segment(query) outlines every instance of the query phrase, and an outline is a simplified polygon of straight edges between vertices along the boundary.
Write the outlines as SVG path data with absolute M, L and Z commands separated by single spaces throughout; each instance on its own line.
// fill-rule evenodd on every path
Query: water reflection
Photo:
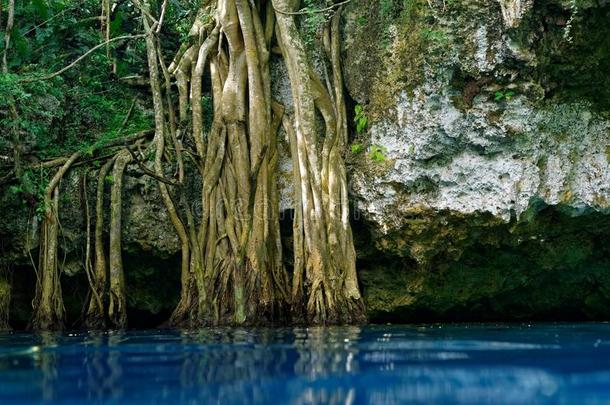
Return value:
M 165 403 L 290 403 L 295 404 L 432 403 L 449 401 L 458 403 L 535 403 L 575 399 L 580 403 L 594 403 L 601 393 L 609 394 L 610 364 L 610 327 L 602 325 L 597 328 L 576 330 L 542 327 L 524 333 L 522 329 L 466 329 L 367 327 L 267 329 L 211 328 L 193 332 L 167 331 L 66 334 L 0 334 L 0 404 L 25 402 L 146 404 Z
M 329 376 L 339 377 L 345 374 L 357 373 L 359 369 L 357 344 L 360 339 L 361 327 L 319 328 L 310 328 L 294 329 L 295 340 L 294 345 L 298 355 L 294 365 L 295 374 L 306 378 L 303 388 L 294 387 L 294 391 L 299 393 L 293 397 L 293 404 L 353 404 L 356 398 L 356 390 L 354 384 L 324 384 Z
M 40 369 L 42 376 L 42 384 L 43 400 L 47 401 L 55 398 L 56 384 L 59 374 L 57 366 L 57 362 L 58 360 L 56 351 L 52 349 L 57 348 L 58 337 L 54 334 L 50 333 L 42 333 L 41 338 L 41 346 L 34 346 L 32 348 L 32 355 L 35 367 Z M 42 345 L 45 350 L 39 350 Z
M 295 340 L 294 345 L 299 355 L 294 368 L 295 373 L 303 375 L 313 379 L 332 374 L 340 374 L 344 372 L 355 372 L 359 369 L 356 358 L 358 353 L 357 344 L 362 329 L 358 327 L 324 328 L 323 327 L 312 328 L 294 329 Z

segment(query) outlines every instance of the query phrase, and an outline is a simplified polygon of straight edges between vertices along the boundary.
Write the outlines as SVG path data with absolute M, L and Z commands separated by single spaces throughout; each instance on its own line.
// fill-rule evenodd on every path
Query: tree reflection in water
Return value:
M 37 335 L 26 335 L 17 347 L 0 355 L 0 378 L 10 373 L 13 377 L 13 390 L 1 393 L 0 398 L 13 398 L 49 401 L 83 401 L 113 403 L 139 402 L 149 398 L 154 402 L 173 401 L 183 403 L 204 398 L 218 402 L 275 402 L 276 399 L 290 397 L 292 403 L 321 403 L 344 404 L 353 402 L 356 394 L 355 388 L 343 383 L 336 386 L 324 382 L 325 378 L 351 374 L 359 370 L 357 344 L 362 329 L 358 327 L 311 328 L 274 329 L 207 328 L 196 331 L 118 332 L 73 334 L 44 333 Z M 26 372 L 15 374 L 16 365 Z
M 548 399 L 548 403 L 586 403 L 608 392 L 607 382 L 610 378 L 610 364 L 601 360 L 610 357 L 610 324 L 580 325 L 556 325 L 491 327 L 483 325 L 413 327 L 409 326 L 386 326 L 274 329 L 209 328 L 194 331 L 164 331 L 63 334 L 46 333 L 42 334 L 10 333 L 0 334 L 0 404 L 27 403 L 75 404 L 98 403 L 127 405 L 165 403 L 173 405 L 182 404 L 218 403 L 224 405 L 236 403 L 347 404 L 370 403 L 429 403 L 452 402 L 471 404 L 493 403 L 500 397 L 504 403 L 545 403 L 540 398 Z

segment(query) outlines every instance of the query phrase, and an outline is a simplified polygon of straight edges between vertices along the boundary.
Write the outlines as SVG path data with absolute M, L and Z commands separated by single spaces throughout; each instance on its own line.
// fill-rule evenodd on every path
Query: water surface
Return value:
M 263 329 L 218 328 L 193 332 L 157 330 L 132 332 L 43 334 L 13 333 L 0 334 L 0 404 L 27 404 L 31 403 L 68 404 L 98 403 L 119 404 L 187 404 L 220 403 L 302 404 L 317 403 L 351 404 L 436 403 L 479 404 L 536 404 L 551 403 L 584 404 L 610 403 L 610 324 L 543 324 L 539 325 L 454 325 Z

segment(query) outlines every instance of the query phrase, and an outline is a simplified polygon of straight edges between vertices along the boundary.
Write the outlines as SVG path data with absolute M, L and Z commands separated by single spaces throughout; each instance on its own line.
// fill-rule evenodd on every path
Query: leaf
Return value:
M 358 120 L 357 124 L 357 128 L 356 129 L 358 133 L 362 133 L 366 128 L 368 123 L 368 119 L 366 117 L 362 117 Z
M 494 99 L 495 101 L 499 101 L 503 99 L 505 96 L 503 92 L 499 91 L 496 91 L 494 95 L 495 96 Z
M 376 145 L 372 145 L 369 151 L 369 155 L 372 160 L 376 162 L 382 162 L 386 160 L 386 155 L 385 157 L 386 149 L 382 146 Z
M 385 157 L 380 151 L 375 151 L 371 156 L 372 160 L 373 160 L 376 162 L 381 162 L 385 161 L 386 158 Z
M 47 19 L 48 17 L 48 9 L 45 1 L 43 0 L 33 0 L 32 2 L 37 13 L 42 19 Z
M 115 18 L 111 21 L 110 25 L 111 35 L 114 36 L 118 36 L 120 33 L 121 26 L 123 21 L 124 15 L 123 11 L 119 10 L 116 14 Z

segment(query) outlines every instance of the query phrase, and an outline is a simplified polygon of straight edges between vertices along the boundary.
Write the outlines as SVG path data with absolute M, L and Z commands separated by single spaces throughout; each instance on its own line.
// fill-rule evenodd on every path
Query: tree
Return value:
M 295 268 L 292 289 L 293 311 L 306 322 L 315 324 L 363 322 L 365 318 L 363 301 L 359 290 L 355 265 L 355 254 L 349 216 L 349 207 L 346 172 L 342 154 L 347 144 L 347 124 L 340 59 L 339 25 L 340 19 L 340 8 L 323 32 L 326 57 L 332 66 L 332 84 L 327 89 L 312 67 L 305 44 L 295 23 L 295 12 L 299 2 L 288 0 L 272 0 L 277 13 L 279 40 L 290 78 L 295 113 L 294 124 L 286 121 L 284 125 L 290 137 L 296 195 L 296 213 L 294 231 Z M 322 134 L 316 123 L 316 109 L 322 116 L 326 125 Z
M 260 2 L 256 5 L 243 0 L 221 0 L 216 3 L 208 2 L 200 9 L 191 31 L 191 41 L 175 59 L 168 71 L 175 72 L 178 81 L 180 122 L 185 122 L 190 95 L 192 132 L 202 175 L 202 214 L 199 231 L 194 229 L 192 217 L 188 214 L 187 227 L 179 217 L 166 190 L 162 192 L 183 245 L 183 280 L 182 299 L 172 318 L 174 325 L 197 319 L 206 323 L 253 323 L 277 319 L 278 311 L 290 300 L 296 321 L 316 324 L 360 322 L 364 320 L 364 308 L 357 281 L 353 241 L 350 224 L 346 172 L 342 157 L 347 141 L 347 126 L 340 59 L 339 29 L 340 13 L 335 14 L 331 24 L 324 29 L 326 55 L 332 66 L 332 87 L 327 89 L 312 68 L 306 48 L 295 22 L 297 2 L 284 1 Z M 294 226 L 295 267 L 291 294 L 287 294 L 288 282 L 281 264 L 274 173 L 277 157 L 275 136 L 281 108 L 272 109 L 268 61 L 276 14 L 279 42 L 288 68 L 295 107 L 294 126 L 288 117 L 282 118 L 291 141 L 297 211 Z M 156 116 L 157 142 L 163 143 L 165 128 L 173 128 L 164 121 L 165 114 L 157 68 L 160 47 L 153 37 L 158 30 L 146 4 L 143 17 L 148 30 L 147 44 Z M 201 100 L 202 77 L 208 63 L 214 103 L 214 114 L 209 133 L 203 132 Z M 326 125 L 321 131 L 316 124 L 316 110 L 322 114 Z M 163 154 L 162 144 L 157 150 L 158 161 Z M 157 161 L 157 174 L 162 175 L 161 164 Z M 189 256 L 189 267 L 184 264 Z
M 193 162 L 201 175 L 201 216 L 196 222 L 188 204 L 182 204 L 185 212 L 181 218 L 166 184 L 160 183 L 161 193 L 182 244 L 182 285 L 181 300 L 171 318 L 172 325 L 227 324 L 259 324 L 282 320 L 287 315 L 288 283 L 281 257 L 277 196 L 275 192 L 275 171 L 277 163 L 276 134 L 280 116 L 272 116 L 268 58 L 269 34 L 265 31 L 258 8 L 243 0 L 221 0 L 217 4 L 205 3 L 198 12 L 190 33 L 190 39 L 169 67 L 165 67 L 157 36 L 160 25 L 150 17 L 150 4 L 142 3 L 142 16 L 147 34 L 146 40 L 151 85 L 155 111 L 156 175 L 164 176 L 163 159 L 166 137 L 172 140 L 176 151 L 180 150 L 178 138 L 188 133 L 195 146 Z M 180 127 L 174 132 L 175 123 L 165 121 L 175 116 L 170 94 L 163 99 L 159 65 L 165 76 L 175 73 L 178 81 Z M 208 131 L 204 131 L 202 103 L 202 76 L 209 71 L 213 97 L 213 116 Z M 267 11 L 265 24 L 272 24 L 273 13 Z
M 109 45 L 144 38 L 151 99 L 154 112 L 154 138 L 147 144 L 144 133 L 126 137 L 121 136 L 131 126 L 133 103 L 121 125 L 113 119 L 112 137 L 80 147 L 62 150 L 64 157 L 41 163 L 49 170 L 59 167 L 45 186 L 41 203 L 42 223 L 39 272 L 32 325 L 37 329 L 55 329 L 63 327 L 64 315 L 58 259 L 59 207 L 60 180 L 76 165 L 87 165 L 91 156 L 97 163 L 97 191 L 95 195 L 95 230 L 91 238 L 91 219 L 86 196 L 86 269 L 91 291 L 84 310 L 86 324 L 92 328 L 125 327 L 127 322 L 121 241 L 122 177 L 128 164 L 137 164 L 142 173 L 155 179 L 181 246 L 181 296 L 169 322 L 172 326 L 229 325 L 249 325 L 293 322 L 311 324 L 359 323 L 365 320 L 364 307 L 357 280 L 355 252 L 349 218 L 349 199 L 343 154 L 349 139 L 340 56 L 340 21 L 343 2 L 317 9 L 299 10 L 299 0 L 205 0 L 191 13 L 194 17 L 187 36 L 177 42 L 180 21 L 173 9 L 178 3 L 133 0 L 131 11 L 138 10 L 144 31 L 115 36 L 112 6 L 105 0 L 102 5 L 102 41 L 88 48 L 61 69 L 53 68 L 52 73 L 16 79 L 20 83 L 51 80 L 71 74 L 83 59 L 97 56 L 98 49 L 106 49 L 105 63 L 111 68 L 94 75 L 112 75 L 121 70 L 122 60 Z M 283 264 L 277 183 L 278 156 L 277 136 L 282 127 L 290 140 L 295 195 L 294 246 L 294 271 L 290 277 Z M 269 59 L 276 43 L 286 65 L 292 91 L 292 112 L 286 115 L 284 107 L 272 99 Z M 112 168 L 112 179 L 108 260 L 104 238 L 104 209 L 105 182 Z M 299 24 L 314 15 L 319 23 L 321 41 L 304 40 Z M 200 195 L 195 202 L 186 188 L 197 182 Z M 169 49 L 175 53 L 170 64 L 164 55 Z M 313 59 L 321 61 L 322 70 L 313 68 Z M 133 150 L 134 143 L 146 150 L 144 154 Z M 142 155 L 153 157 L 147 163 Z M 96 247 L 92 256 L 91 241 Z

